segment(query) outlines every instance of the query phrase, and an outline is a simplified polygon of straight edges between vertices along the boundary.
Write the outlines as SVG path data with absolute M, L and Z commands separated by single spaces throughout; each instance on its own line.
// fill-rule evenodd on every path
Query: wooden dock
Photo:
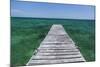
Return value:
M 81 62 L 85 62 L 85 60 L 81 53 L 80 52 L 78 48 L 73 41 L 65 31 L 62 25 L 59 25 L 56 24 L 52 25 L 52 26 L 50 30 L 45 38 L 42 42 L 39 47 L 35 52 L 36 54 L 31 57 L 29 61 L 26 65 L 30 66 L 33 65 L 37 65 L 50 64 L 54 64 L 69 63 L 74 63 Z

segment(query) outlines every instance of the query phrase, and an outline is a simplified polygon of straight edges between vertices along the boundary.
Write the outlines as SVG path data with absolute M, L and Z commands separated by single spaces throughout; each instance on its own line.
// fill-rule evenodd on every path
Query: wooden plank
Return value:
M 77 45 L 76 47 L 74 42 L 65 31 L 62 25 L 60 25 L 54 24 L 51 28 L 44 40 L 42 41 L 39 47 L 36 51 L 36 55 L 33 55 L 30 59 L 28 63 L 25 65 L 30 65 L 28 66 L 33 65 L 48 64 L 53 64 L 60 63 L 58 64 L 63 63 L 72 63 L 81 62 L 85 62 L 85 59 L 84 58 L 78 49 Z

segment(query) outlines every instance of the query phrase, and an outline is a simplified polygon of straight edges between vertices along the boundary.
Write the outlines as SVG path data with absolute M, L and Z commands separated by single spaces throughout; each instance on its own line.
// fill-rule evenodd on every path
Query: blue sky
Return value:
M 95 19 L 95 6 L 84 5 L 80 5 L 66 4 L 56 4 L 52 3 L 54 4 L 48 3 L 43 3 L 29 2 L 23 2 L 12 0 L 11 1 L 11 16 L 18 17 L 35 17 L 39 18 L 37 17 L 42 18 L 59 18 L 74 19 Z

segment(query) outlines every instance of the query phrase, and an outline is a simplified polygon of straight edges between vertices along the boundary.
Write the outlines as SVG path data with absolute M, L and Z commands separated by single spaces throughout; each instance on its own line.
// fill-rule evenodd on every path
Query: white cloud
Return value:
M 19 9 L 11 9 L 11 16 L 24 16 L 25 14 L 25 12 L 23 10 Z
M 23 13 L 24 11 L 17 9 L 11 9 L 11 12 L 14 13 Z

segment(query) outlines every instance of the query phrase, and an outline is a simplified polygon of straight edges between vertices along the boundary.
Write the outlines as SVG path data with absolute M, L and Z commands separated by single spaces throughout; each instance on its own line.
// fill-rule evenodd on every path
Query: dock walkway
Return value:
M 73 41 L 65 31 L 62 25 L 58 24 L 60 25 L 55 24 L 53 25 L 52 26 L 50 30 L 45 38 L 41 43 L 39 47 L 36 52 L 36 54 L 31 57 L 29 61 L 26 65 L 30 66 L 33 65 L 50 64 L 54 64 L 69 63 L 84 62 L 85 60 L 81 53 L 80 52 L 78 48 Z

